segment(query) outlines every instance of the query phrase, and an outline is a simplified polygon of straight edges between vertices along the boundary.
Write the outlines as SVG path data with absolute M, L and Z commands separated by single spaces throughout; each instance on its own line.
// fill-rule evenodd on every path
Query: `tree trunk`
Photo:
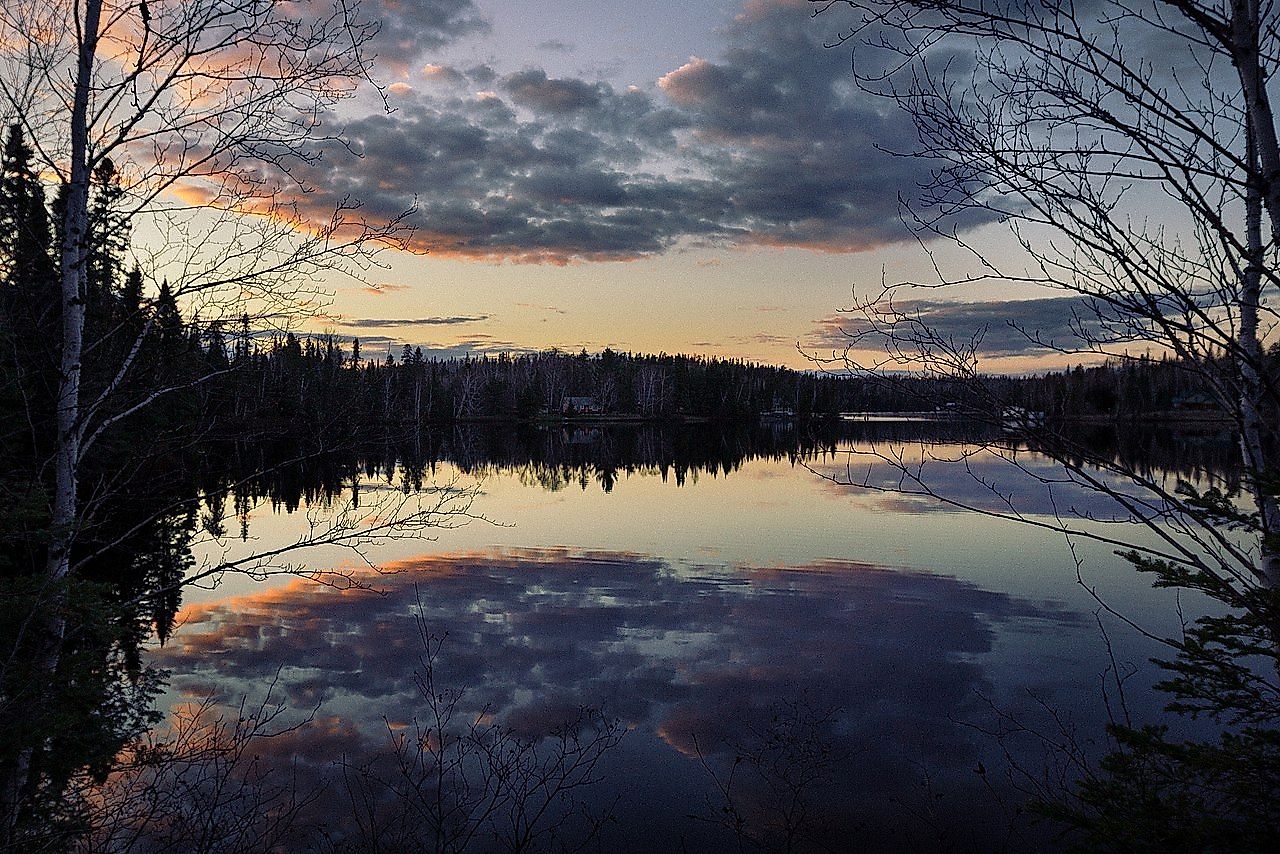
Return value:
M 86 0 L 79 41 L 75 86 L 70 128 L 70 170 L 60 251 L 60 272 L 62 303 L 62 335 L 59 386 L 56 404 L 55 480 L 50 522 L 51 535 L 46 565 L 48 600 L 35 605 L 48 611 L 39 619 L 42 629 L 38 634 L 34 674 L 42 683 L 35 686 L 37 701 L 44 696 L 58 666 L 66 627 L 64 612 L 65 581 L 70 571 L 70 555 L 78 524 L 78 472 L 83 434 L 80 400 L 81 365 L 85 319 L 84 282 L 89 180 L 87 115 L 101 14 L 101 0 Z M 27 784 L 36 745 L 24 745 L 0 786 L 0 807 L 4 812 L 4 841 L 12 842 L 21 811 L 21 795 Z
M 1257 181 L 1250 178 L 1246 199 L 1247 265 L 1244 272 L 1239 300 L 1239 374 L 1240 440 L 1243 462 L 1259 515 L 1261 530 L 1259 571 L 1265 584 L 1273 590 L 1280 589 L 1280 557 L 1273 545 L 1273 540 L 1280 532 L 1280 505 L 1274 495 L 1269 495 L 1265 482 L 1268 470 L 1262 403 L 1265 391 L 1261 373 L 1265 368 L 1262 345 L 1258 334 L 1264 252 L 1262 237 L 1263 194 Z M 1258 147 L 1251 126 L 1248 138 L 1248 159 L 1252 171 L 1258 164 Z
M 1230 27 L 1230 34 L 1232 59 L 1237 71 L 1247 112 L 1247 120 L 1252 128 L 1256 159 L 1261 182 L 1259 190 L 1270 220 L 1273 241 L 1280 241 L 1280 142 L 1277 138 L 1275 119 L 1268 94 L 1260 47 L 1261 28 L 1257 0 L 1233 0 Z
M 87 0 L 78 58 L 77 75 L 70 130 L 71 147 L 70 180 L 67 191 L 60 265 L 62 304 L 62 347 L 57 408 L 57 435 L 55 465 L 55 489 L 51 523 L 52 535 L 46 573 L 51 580 L 59 581 L 68 575 L 70 564 L 70 550 L 77 522 L 77 476 L 83 427 L 80 418 L 81 365 L 85 319 L 84 283 L 89 179 L 87 111 L 99 26 L 101 0 Z
M 1257 0 L 1233 0 L 1231 31 L 1233 57 L 1247 108 L 1247 160 L 1250 173 L 1246 201 L 1246 235 L 1248 256 L 1239 298 L 1239 397 L 1242 459 L 1261 521 L 1260 572 L 1263 582 L 1272 589 L 1280 589 L 1280 555 L 1274 547 L 1274 540 L 1280 533 L 1280 505 L 1275 496 L 1267 495 L 1262 480 L 1268 473 L 1262 404 L 1266 388 L 1261 375 L 1265 367 L 1262 344 L 1258 333 L 1264 254 L 1262 235 L 1262 214 L 1265 206 L 1273 241 L 1280 241 L 1280 145 L 1266 87 L 1260 44 L 1260 19 Z

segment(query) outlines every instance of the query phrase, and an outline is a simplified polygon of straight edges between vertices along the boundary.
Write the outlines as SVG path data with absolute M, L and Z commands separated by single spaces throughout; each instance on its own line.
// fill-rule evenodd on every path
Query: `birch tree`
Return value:
M 1115 525 L 1063 507 L 1053 519 L 1023 511 L 1016 495 L 985 483 L 995 501 L 984 512 L 1110 546 L 1163 586 L 1196 590 L 1226 606 L 1229 616 L 1188 620 L 1180 636 L 1160 638 L 1171 652 L 1166 683 L 1175 710 L 1211 715 L 1225 723 L 1222 743 L 1185 751 L 1123 720 L 1117 754 L 1143 761 L 1111 764 L 1130 775 L 1086 775 L 1090 810 L 1120 810 L 1145 785 L 1152 806 L 1167 783 L 1185 800 L 1219 812 L 1208 822 L 1204 812 L 1154 809 L 1110 823 L 1138 845 L 1144 832 L 1173 843 L 1249 848 L 1277 829 L 1269 808 L 1250 814 L 1280 776 L 1271 743 L 1280 714 L 1280 494 L 1276 456 L 1280 444 L 1280 377 L 1276 345 L 1280 234 L 1280 150 L 1273 100 L 1280 42 L 1276 7 L 1258 0 L 810 0 L 813 13 L 830 26 L 831 46 L 851 51 L 854 77 L 864 90 L 908 112 L 918 136 L 897 153 L 930 159 L 935 168 L 921 205 L 904 213 L 933 262 L 937 278 L 881 284 L 859 294 L 845 325 L 847 345 L 832 362 L 892 382 L 892 372 L 906 370 L 983 387 L 981 329 L 969 338 L 931 325 L 919 296 L 941 289 L 1002 288 L 1012 298 L 1058 291 L 1072 333 L 1050 341 L 1031 328 L 1021 330 L 1032 350 L 1083 360 L 1123 361 L 1153 351 L 1174 356 L 1230 417 L 1246 481 L 1244 495 L 1158 479 L 1121 460 L 1088 454 L 1066 429 L 1021 414 L 1016 433 L 985 450 L 1036 477 L 1017 456 L 1027 444 L 1057 460 L 1061 470 L 1044 481 L 1048 489 L 1078 488 L 1108 497 L 1116 509 Z M 922 460 L 881 458 L 900 475 L 879 484 L 976 509 L 931 483 Z M 1012 246 L 996 249 L 969 229 L 985 223 L 989 237 L 1003 224 L 1013 236 Z M 987 416 L 999 423 L 1011 402 L 993 391 L 982 398 Z
M 85 320 L 84 288 L 90 175 L 106 162 L 120 175 L 127 219 L 162 234 L 147 258 L 156 275 L 169 275 L 174 298 L 209 318 L 220 313 L 270 319 L 315 306 L 314 275 L 334 268 L 350 271 L 368 261 L 372 249 L 396 242 L 398 223 L 364 223 L 351 207 L 339 207 L 326 222 L 305 219 L 289 197 L 307 189 L 290 178 L 297 165 L 319 157 L 321 144 L 338 138 L 325 127 L 337 102 L 353 95 L 369 69 L 363 47 L 375 30 L 345 4 L 252 0 L 28 2 L 6 3 L 0 21 L 3 74 L 0 78 L 0 111 L 24 126 L 47 171 L 64 185 L 57 267 L 63 299 L 51 544 L 47 571 L 51 580 L 66 577 L 78 520 L 77 470 L 94 439 L 124 414 L 105 415 L 115 381 L 91 400 L 82 396 Z M 134 365 L 128 356 L 116 369 L 121 382 Z M 136 409 L 163 398 L 168 389 L 156 389 Z
M 310 188 L 297 179 L 298 167 L 345 147 L 334 111 L 341 102 L 365 92 L 377 99 L 365 47 L 378 26 L 359 17 L 355 2 L 328 0 L 8 0 L 0 8 L 0 119 L 18 125 L 35 153 L 36 168 L 43 179 L 62 188 L 56 209 L 56 277 L 60 292 L 52 454 L 37 465 L 50 485 L 44 587 L 50 598 L 39 626 L 41 670 L 54 674 L 67 624 L 59 600 L 77 569 L 76 548 L 97 495 L 86 495 L 81 474 L 95 444 L 115 426 L 205 379 L 197 377 L 122 397 L 125 386 L 137 387 L 138 359 L 152 322 L 139 323 L 135 338 L 111 365 L 102 366 L 105 349 L 88 337 L 86 286 L 91 249 L 90 194 L 94 174 L 111 174 L 119 216 L 145 237 L 135 242 L 134 257 L 151 281 L 168 283 L 145 301 L 152 315 L 158 299 L 211 323 L 234 319 L 246 324 L 283 326 L 323 305 L 324 293 L 316 281 L 326 274 L 360 275 L 380 248 L 402 245 L 403 221 L 369 222 L 354 201 L 343 202 L 321 217 L 296 203 Z M 416 531 L 440 508 L 383 519 L 371 533 L 350 513 L 331 531 L 314 531 L 299 544 L 362 543 L 401 524 Z M 6 833 L 12 830 L 34 745 L 5 770 L 0 787 Z M 270 554 L 204 568 L 208 575 L 265 566 L 282 555 Z M 87 362 L 108 379 L 99 387 L 85 387 Z
M 836 360 L 857 371 L 906 368 L 948 377 L 978 378 L 981 341 L 950 339 L 917 312 L 920 289 L 992 285 L 1061 291 L 1074 333 L 1069 340 L 1041 340 L 1031 328 L 1023 332 L 1040 349 L 1084 358 L 1124 360 L 1157 348 L 1197 374 L 1235 423 L 1257 526 L 1253 549 L 1211 569 L 1227 578 L 1280 590 L 1280 510 L 1274 480 L 1280 381 L 1265 349 L 1275 339 L 1280 235 L 1280 153 L 1269 85 L 1280 45 L 1274 8 L 1236 0 L 1100 0 L 1091 4 L 1049 0 L 948 0 L 920 3 L 843 0 L 814 4 L 834 26 L 832 43 L 850 47 L 860 85 L 906 110 L 914 120 L 920 143 L 899 153 L 929 158 L 937 167 L 923 207 L 905 213 L 922 240 L 950 239 L 964 254 L 963 261 L 937 264 L 938 279 L 893 283 L 861 293 L 847 323 L 848 347 Z M 1017 241 L 1014 250 L 989 251 L 956 229 L 957 223 L 1005 222 Z M 1176 495 L 1156 496 L 1178 506 Z

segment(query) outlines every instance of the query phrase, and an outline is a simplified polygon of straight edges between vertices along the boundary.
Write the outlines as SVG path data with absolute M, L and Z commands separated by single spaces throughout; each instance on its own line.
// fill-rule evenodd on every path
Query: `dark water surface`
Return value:
M 188 594 L 172 637 L 150 657 L 172 673 L 166 706 L 177 709 L 210 695 L 225 703 L 270 692 L 312 723 L 263 748 L 305 780 L 330 780 L 307 816 L 335 839 L 354 839 L 349 794 L 336 768 L 387 766 L 390 740 L 424 722 L 422 631 L 440 640 L 433 677 L 460 695 L 458 720 L 499 721 L 512 735 L 535 740 L 591 706 L 626 729 L 575 797 L 592 815 L 612 812 L 596 843 L 605 851 L 737 850 L 726 816 L 742 819 L 742 831 L 778 843 L 791 825 L 799 850 L 1028 850 L 1050 845 L 1051 829 L 1027 822 L 1024 771 L 1035 778 L 1059 764 L 1041 740 L 1011 731 L 1026 725 L 1056 736 L 1066 721 L 1086 749 L 1097 749 L 1107 717 L 1103 690 L 1113 658 L 1128 673 L 1129 710 L 1137 717 L 1157 715 L 1161 699 L 1150 691 L 1154 646 L 1100 610 L 1094 593 L 1127 617 L 1158 631 L 1177 625 L 1172 598 L 1152 590 L 1106 547 L 1078 541 L 1079 570 L 1063 536 L 898 492 L 902 474 L 882 460 L 929 461 L 923 481 L 955 502 L 998 512 L 1009 495 L 1031 520 L 1052 521 L 1054 512 L 1115 516 L 1109 500 L 1055 480 L 1062 469 L 1046 457 L 978 429 L 953 423 L 856 424 L 811 432 L 785 424 L 741 430 L 578 427 L 518 432 L 497 428 L 447 433 L 400 447 L 360 451 L 360 463 L 280 476 L 234 499 L 252 542 L 229 537 L 200 546 L 202 558 L 286 543 L 349 508 L 354 490 L 366 508 L 409 487 L 479 488 L 470 509 L 490 520 L 385 543 L 367 552 L 378 574 L 347 550 L 325 547 L 307 555 L 308 566 L 349 567 L 365 589 L 342 590 L 298 578 L 236 579 Z M 1125 459 L 1162 479 L 1230 480 L 1231 443 L 1211 432 L 1116 436 L 1102 431 L 1080 437 L 1090 454 Z M 565 819 L 564 840 L 587 832 L 584 821 Z M 732 772 L 732 813 L 726 813 L 723 786 Z

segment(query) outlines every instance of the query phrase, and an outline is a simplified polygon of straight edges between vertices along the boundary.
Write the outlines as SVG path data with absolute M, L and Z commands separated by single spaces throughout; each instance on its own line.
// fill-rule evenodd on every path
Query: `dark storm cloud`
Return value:
M 540 74 L 522 73 L 502 79 L 503 91 L 512 91 L 511 103 L 493 92 L 465 98 L 407 99 L 394 115 L 373 115 L 348 124 L 345 133 L 360 159 L 319 165 L 307 176 L 318 191 L 299 200 L 319 211 L 339 197 L 359 198 L 372 217 L 387 217 L 415 206 L 416 246 L 442 254 L 540 261 L 630 258 L 663 250 L 685 235 L 727 235 L 723 206 L 704 181 L 675 180 L 643 169 L 647 154 L 676 149 L 675 131 L 685 123 L 678 112 L 658 106 L 648 95 L 635 91 L 617 92 L 609 85 L 551 80 Z M 533 118 L 517 114 L 534 106 Z
M 1039 299 L 960 302 L 920 300 L 898 302 L 894 309 L 927 327 L 933 335 L 960 343 L 976 341 L 978 355 L 998 357 L 1039 355 L 1080 345 L 1078 329 L 1090 327 L 1090 317 L 1096 326 L 1096 316 L 1081 297 L 1052 297 Z M 819 322 L 808 344 L 814 347 L 841 349 L 860 339 L 859 346 L 874 347 L 877 341 L 876 320 L 856 313 L 834 315 Z
M 738 17 L 729 33 L 729 47 L 717 62 L 696 57 L 658 81 L 665 95 L 690 114 L 695 137 L 703 143 L 694 151 L 731 202 L 735 220 L 749 230 L 748 242 L 811 248 L 836 252 L 863 249 L 907 237 L 901 218 L 903 202 L 919 205 L 919 187 L 931 177 L 929 161 L 894 156 L 885 150 L 901 149 L 916 138 L 910 118 L 892 105 L 859 90 L 852 81 L 847 50 L 825 49 L 828 21 L 810 19 L 811 5 L 801 0 L 756 0 Z M 956 223 L 962 227 L 976 223 L 971 220 Z
M 752 3 L 726 32 L 727 46 L 718 61 L 694 59 L 659 80 L 660 96 L 577 77 L 555 78 L 534 67 L 501 76 L 487 65 L 465 69 L 430 64 L 421 70 L 437 95 L 405 95 L 392 115 L 372 115 L 347 124 L 346 135 L 362 158 L 353 162 L 340 151 L 307 176 L 316 191 L 301 201 L 319 212 L 342 198 L 359 199 L 372 217 L 391 216 L 416 206 L 417 247 L 445 255 L 561 263 L 576 260 L 626 260 L 662 252 L 679 243 L 798 246 L 833 252 L 857 251 L 904 238 L 899 207 L 928 176 L 928 162 L 885 155 L 879 147 L 899 144 L 912 134 L 908 119 L 853 87 L 846 55 L 823 47 L 827 23 L 812 21 L 803 2 Z M 468 20 L 455 2 L 451 19 Z
M 471 0 L 364 0 L 360 7 L 362 19 L 379 22 L 380 27 L 372 45 L 380 64 L 398 72 L 406 71 L 427 52 L 438 49 L 465 36 L 487 32 L 490 26 Z
M 350 328 L 379 328 L 425 326 L 445 326 L 481 322 L 489 319 L 491 315 L 456 315 L 449 316 L 396 319 L 388 319 L 366 318 L 335 321 L 337 325 Z
M 566 113 L 598 106 L 604 91 L 604 84 L 593 84 L 577 79 L 550 79 L 543 70 L 527 70 L 507 76 L 502 85 L 516 103 L 534 110 L 555 113 Z

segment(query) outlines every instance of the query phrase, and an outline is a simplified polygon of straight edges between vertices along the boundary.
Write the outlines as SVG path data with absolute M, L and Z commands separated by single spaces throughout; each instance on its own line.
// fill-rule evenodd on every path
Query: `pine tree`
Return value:
M 123 197 L 116 168 L 107 158 L 94 171 L 92 178 L 92 195 L 89 212 L 89 250 L 87 260 L 86 290 L 91 301 L 105 301 L 117 296 L 122 283 L 121 274 L 131 235 L 131 228 L 128 218 L 122 211 Z
M 20 289 L 51 285 L 55 273 L 50 251 L 52 244 L 52 231 L 44 189 L 32 165 L 33 152 L 26 142 L 20 125 L 14 124 L 9 128 L 0 165 L 0 268 L 7 286 Z
M 44 188 L 33 166 L 33 151 L 26 142 L 20 125 L 14 125 L 8 131 L 0 164 L 0 394 L 6 402 L 5 411 L 20 423 L 3 425 L 3 434 L 12 451 L 34 455 L 48 439 L 56 392 L 55 375 L 57 356 L 52 342 L 57 341 L 60 303 L 55 266 L 51 255 L 52 229 Z

